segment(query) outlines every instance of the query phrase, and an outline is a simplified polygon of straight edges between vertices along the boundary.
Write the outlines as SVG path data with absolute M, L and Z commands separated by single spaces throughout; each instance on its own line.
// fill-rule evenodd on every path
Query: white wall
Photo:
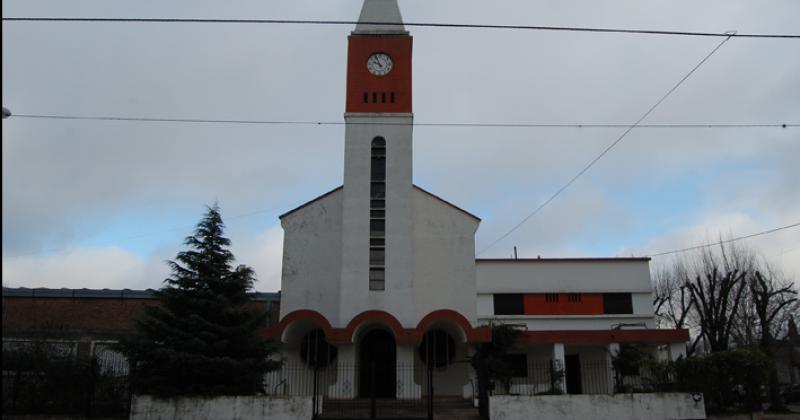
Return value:
M 529 420 L 535 412 L 535 419 L 542 420 L 586 419 L 601 420 L 627 420 L 706 419 L 704 401 L 694 402 L 692 394 L 680 393 L 655 393 L 649 394 L 587 395 L 509 396 L 490 396 L 490 420 Z
M 477 318 L 476 293 L 476 276 L 474 258 L 474 236 L 479 224 L 478 220 L 418 189 L 413 190 L 413 270 L 414 322 L 417 322 L 430 312 L 441 309 L 451 309 L 461 314 L 475 325 Z
M 634 292 L 651 293 L 651 280 L 648 261 L 624 259 L 614 260 L 534 260 L 477 261 L 477 289 L 479 293 L 552 293 L 561 292 L 565 293 L 576 292 L 588 293 L 597 292 Z
M 284 234 L 280 312 L 281 318 L 290 312 L 299 309 L 313 309 L 321 313 L 334 325 L 338 320 L 341 255 L 342 207 L 342 191 L 339 190 L 286 216 L 281 220 Z
M 343 233 L 341 245 L 342 253 L 339 319 L 343 322 L 368 309 L 381 309 L 393 314 L 404 326 L 413 326 L 413 317 L 412 292 L 413 277 L 412 272 L 411 198 L 412 186 L 412 128 L 413 116 L 409 114 L 346 114 L 343 216 Z M 371 142 L 377 135 L 386 139 L 386 291 L 370 291 L 368 279 L 369 265 L 369 223 Z
M 609 329 L 620 323 L 645 323 L 647 328 L 656 328 L 652 302 L 651 279 L 648 260 L 613 259 L 601 260 L 514 260 L 496 261 L 478 260 L 476 264 L 477 280 L 477 304 L 479 323 L 494 320 L 511 323 L 524 323 L 529 330 L 556 330 Z M 573 315 L 494 315 L 493 294 L 498 293 L 608 293 L 627 292 L 632 294 L 633 314 Z
M 312 397 L 281 397 L 251 396 L 200 398 L 202 397 L 163 399 L 158 399 L 145 395 L 135 395 L 131 407 L 130 420 L 214 420 L 219 419 L 258 420 L 266 418 L 280 420 L 310 419 L 312 415 Z

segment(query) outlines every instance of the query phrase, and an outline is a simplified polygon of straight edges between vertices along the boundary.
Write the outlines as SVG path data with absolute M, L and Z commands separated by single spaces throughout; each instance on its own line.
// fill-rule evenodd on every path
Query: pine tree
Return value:
M 265 324 L 266 311 L 254 309 L 254 305 L 249 305 L 248 291 L 252 289 L 254 281 L 254 271 L 243 264 L 233 268 L 234 256 L 228 249 L 231 240 L 223 236 L 224 226 L 219 207 L 215 203 L 197 225 L 193 235 L 186 237 L 184 244 L 190 249 L 178 253 L 174 261 L 168 261 L 172 274 L 157 293 L 161 304 L 147 307 L 142 317 L 136 321 L 136 334 L 121 343 L 122 350 L 135 364 L 133 383 L 135 392 L 160 396 L 189 395 L 234 395 L 253 394 L 263 391 L 263 373 L 278 367 L 278 362 L 267 360 L 272 351 L 268 343 L 257 335 L 257 329 Z

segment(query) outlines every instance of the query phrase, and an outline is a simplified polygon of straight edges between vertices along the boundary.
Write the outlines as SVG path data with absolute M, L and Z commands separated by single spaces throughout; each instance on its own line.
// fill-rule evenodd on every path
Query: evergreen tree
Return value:
M 231 241 L 222 235 L 224 227 L 219 208 L 215 203 L 197 225 L 193 235 L 186 237 L 184 244 L 190 249 L 178 253 L 175 261 L 168 261 L 172 274 L 157 293 L 161 305 L 148 306 L 143 315 L 136 323 L 136 334 L 121 344 L 122 350 L 135 365 L 133 383 L 135 392 L 160 396 L 189 395 L 231 395 L 254 394 L 263 390 L 263 373 L 278 367 L 278 362 L 266 360 L 273 350 L 255 331 L 265 324 L 266 312 L 249 303 L 247 292 L 253 288 L 254 271 L 243 264 L 233 268 L 234 256 L 228 249 Z

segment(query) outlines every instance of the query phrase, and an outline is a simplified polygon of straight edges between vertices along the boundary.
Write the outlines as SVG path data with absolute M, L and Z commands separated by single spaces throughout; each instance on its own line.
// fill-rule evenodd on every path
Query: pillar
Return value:
M 328 391 L 328 397 L 335 399 L 351 399 L 355 397 L 357 390 L 356 377 L 357 373 L 355 344 L 351 343 L 347 343 L 338 345 L 337 366 L 336 365 L 337 373 L 336 382 L 329 386 Z
M 668 349 L 669 359 L 674 361 L 681 357 L 686 358 L 686 344 L 682 342 L 676 343 L 668 343 Z
M 619 353 L 620 349 L 620 343 L 608 343 L 606 351 L 607 378 L 607 391 L 609 394 L 613 394 L 616 392 L 615 385 L 615 378 L 613 366 L 613 356 L 615 356 Z
M 562 375 L 561 380 L 557 383 L 557 387 L 556 391 L 565 394 L 567 389 L 566 384 L 565 352 L 565 347 L 563 343 L 554 343 L 552 353 L 552 360 L 555 364 L 557 369 L 561 370 Z
M 470 400 L 474 407 L 478 407 L 478 382 L 476 370 L 473 369 L 471 364 L 465 364 L 464 366 L 467 370 L 467 381 L 462 388 L 462 398 Z M 474 356 L 476 349 L 474 345 L 466 344 L 466 359 L 470 359 Z M 454 367 L 458 365 L 452 365 L 449 367 Z M 462 366 L 460 363 L 458 366 Z
M 398 344 L 396 356 L 396 378 L 397 382 L 396 389 L 396 395 L 397 399 L 406 400 L 421 399 L 421 386 L 415 382 L 415 373 L 417 369 L 415 369 L 415 345 Z

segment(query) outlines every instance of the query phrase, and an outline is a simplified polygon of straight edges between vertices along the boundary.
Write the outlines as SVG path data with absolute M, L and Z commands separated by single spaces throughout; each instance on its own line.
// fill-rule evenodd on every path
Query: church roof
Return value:
M 402 17 L 396 0 L 365 0 L 363 4 L 360 16 L 354 32 L 355 35 L 364 34 L 379 34 L 402 35 L 408 34 L 403 25 Z
M 85 288 L 79 289 L 62 288 L 58 289 L 48 288 L 35 288 L 17 287 L 15 288 L 3 286 L 2 291 L 2 297 L 51 298 L 103 298 L 126 299 L 157 299 L 156 290 L 150 289 L 142 290 L 120 289 L 89 289 Z M 249 292 L 248 295 L 252 300 L 275 301 L 279 301 L 280 297 L 279 293 Z
M 414 188 L 451 207 L 479 221 L 482 221 L 479 217 L 430 192 L 427 191 L 416 185 L 413 185 Z M 285 217 L 328 196 L 342 189 L 344 186 L 340 186 L 319 196 L 299 206 L 280 215 L 279 220 Z
M 538 262 L 546 263 L 547 262 L 641 262 L 650 261 L 651 257 L 569 257 L 543 258 L 477 258 L 475 262 L 482 263 L 491 263 L 498 262 L 502 263 L 511 262 L 523 263 Z

